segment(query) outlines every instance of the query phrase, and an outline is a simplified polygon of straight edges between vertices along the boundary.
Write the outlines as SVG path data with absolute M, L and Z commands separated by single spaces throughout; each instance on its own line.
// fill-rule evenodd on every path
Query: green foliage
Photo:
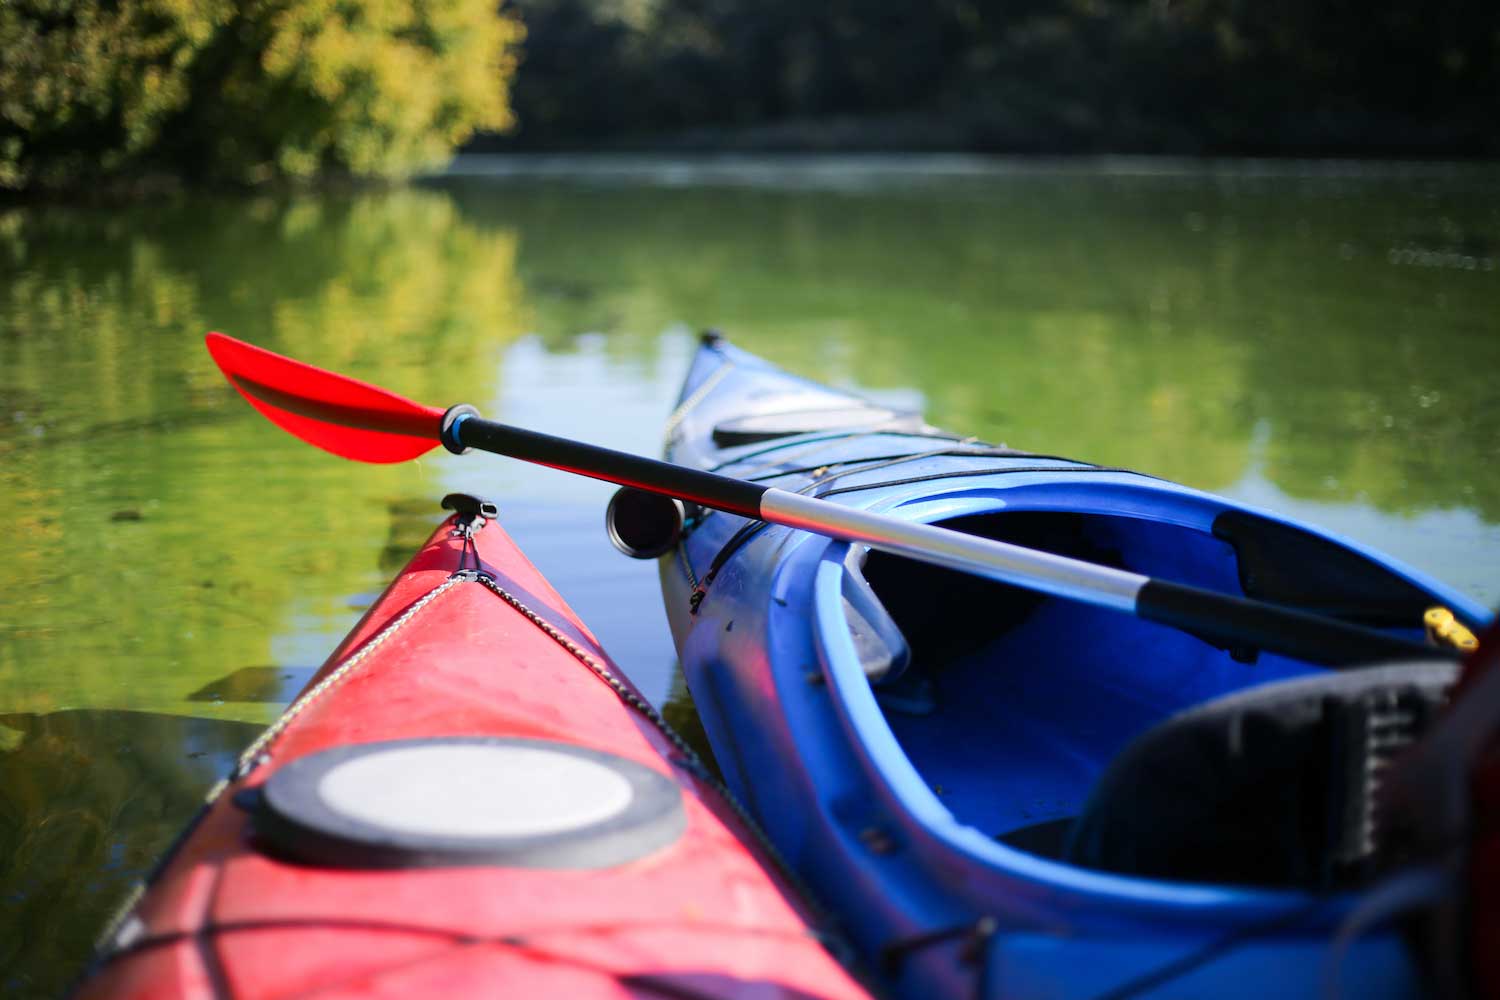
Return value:
M 118 3 L 70 3 L 66 0 L 21 0 L 0 5 L 0 186 L 56 186 L 89 173 L 115 171 L 143 153 L 159 135 L 163 120 L 187 102 L 189 69 L 231 17 L 227 0 L 214 0 L 200 5 L 134 0 Z
M 10 0 L 0 4 L 0 188 L 60 188 L 159 171 L 203 179 L 253 183 L 334 173 L 365 177 L 400 176 L 440 162 L 476 129 L 503 130 L 511 123 L 508 90 L 522 29 L 491 0 Z

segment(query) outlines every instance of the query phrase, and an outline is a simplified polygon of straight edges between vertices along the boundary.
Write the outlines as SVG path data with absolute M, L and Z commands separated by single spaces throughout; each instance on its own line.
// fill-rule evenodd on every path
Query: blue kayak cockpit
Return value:
M 695 518 L 660 564 L 664 601 L 693 701 L 726 780 L 783 855 L 828 903 L 891 995 L 1074 998 L 1147 995 L 1166 998 L 1346 995 L 1403 998 L 1419 994 L 1429 953 L 1410 948 L 1390 919 L 1388 886 L 1422 873 L 1422 854 L 1403 855 L 1405 831 L 1381 812 L 1376 793 L 1385 769 L 1442 705 L 1455 673 L 1451 661 L 1344 665 L 1336 670 L 1224 639 L 1230 632 L 1203 635 L 766 523 L 717 513 Z M 666 429 L 668 459 L 685 465 L 912 521 L 935 524 L 1138 574 L 1420 641 L 1427 609 L 1439 605 L 1472 630 L 1491 618 L 1477 602 L 1357 543 L 1148 475 L 980 441 L 924 425 L 899 398 L 889 408 L 791 375 L 717 337 L 705 337 Z
M 836 608 L 830 588 L 817 593 L 819 629 L 831 671 L 867 677 L 885 729 L 924 785 L 956 822 L 1010 847 L 1047 859 L 1127 875 L 1181 881 L 1318 889 L 1345 885 L 1377 869 L 1387 845 L 1373 815 L 1376 772 L 1415 735 L 1454 678 L 1453 666 L 1438 661 L 1336 672 L 1252 648 L 1232 647 L 1134 617 L 881 553 L 834 544 L 824 560 L 842 559 Z M 978 489 L 891 508 L 950 528 L 1156 577 L 1311 611 L 1420 638 L 1423 612 L 1439 599 L 1411 579 L 1327 537 L 1176 487 L 1094 481 Z

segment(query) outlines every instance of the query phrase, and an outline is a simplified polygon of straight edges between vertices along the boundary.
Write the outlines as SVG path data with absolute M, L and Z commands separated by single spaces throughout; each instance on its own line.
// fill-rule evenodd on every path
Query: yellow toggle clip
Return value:
M 1455 618 L 1450 610 L 1441 606 L 1434 606 L 1425 612 L 1423 618 L 1428 640 L 1435 645 L 1449 647 L 1465 653 L 1470 653 L 1478 649 L 1478 641 L 1471 631 Z

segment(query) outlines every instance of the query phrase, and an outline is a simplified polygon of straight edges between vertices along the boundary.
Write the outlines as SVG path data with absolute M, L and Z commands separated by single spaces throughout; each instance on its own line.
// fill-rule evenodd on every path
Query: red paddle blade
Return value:
M 394 463 L 418 457 L 439 444 L 443 410 L 418 404 L 376 386 L 312 366 L 216 332 L 206 335 L 206 347 L 228 380 L 252 406 L 274 423 L 300 439 L 341 457 L 371 463 Z

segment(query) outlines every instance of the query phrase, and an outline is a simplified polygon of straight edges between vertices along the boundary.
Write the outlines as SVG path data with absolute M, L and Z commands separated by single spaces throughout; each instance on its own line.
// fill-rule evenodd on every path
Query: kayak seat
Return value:
M 1226 695 L 1171 716 L 1135 739 L 1105 770 L 1069 833 L 1063 859 L 1077 865 L 1143 877 L 1275 887 L 1332 888 L 1359 882 L 1401 855 L 1403 832 L 1384 822 L 1377 807 L 1378 786 L 1385 766 L 1422 733 L 1441 705 L 1458 672 L 1455 665 L 1419 662 L 1319 674 L 1271 683 Z

